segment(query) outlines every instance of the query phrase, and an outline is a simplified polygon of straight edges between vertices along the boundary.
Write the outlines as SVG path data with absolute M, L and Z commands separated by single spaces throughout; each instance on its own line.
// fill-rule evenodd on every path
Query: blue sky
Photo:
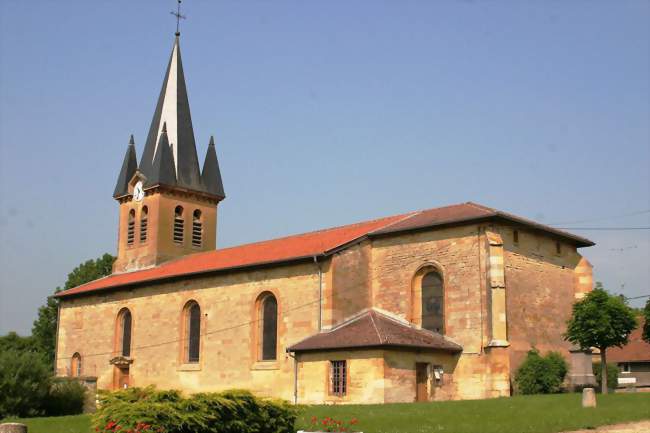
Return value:
M 195 131 L 201 160 L 211 134 L 215 135 L 227 198 L 219 207 L 218 246 L 228 246 L 429 207 L 472 200 L 547 223 L 570 227 L 650 227 L 650 1 L 320 1 L 185 1 L 181 44 Z M 37 309 L 74 266 L 83 261 L 116 250 L 117 204 L 110 198 L 130 133 L 135 134 L 137 152 L 142 150 L 173 39 L 175 1 L 4 1 L 0 2 L 0 334 L 12 330 L 28 334 Z M 595 265 L 595 277 L 613 291 L 636 296 L 650 293 L 650 231 L 575 231 L 599 244 L 582 252 Z

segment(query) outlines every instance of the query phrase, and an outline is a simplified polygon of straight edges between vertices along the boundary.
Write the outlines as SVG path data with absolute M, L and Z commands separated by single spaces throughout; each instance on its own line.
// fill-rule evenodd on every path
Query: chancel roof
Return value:
M 146 269 L 111 275 L 59 293 L 55 296 L 65 297 L 135 286 L 200 274 L 231 271 L 261 266 L 266 266 L 324 257 L 364 239 L 426 229 L 494 220 L 518 224 L 564 240 L 580 247 L 595 245 L 590 240 L 522 218 L 474 203 L 469 202 L 460 204 L 397 215 L 368 221 L 244 245 L 189 255 Z

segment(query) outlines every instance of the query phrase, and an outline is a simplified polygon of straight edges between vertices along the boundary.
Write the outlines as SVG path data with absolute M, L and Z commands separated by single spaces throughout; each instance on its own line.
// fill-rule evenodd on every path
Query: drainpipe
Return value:
M 55 342 L 55 346 L 54 361 L 53 372 L 55 376 L 57 372 L 58 352 L 59 331 L 60 315 L 61 304 L 59 300 L 57 307 L 57 318 L 56 327 Z
M 322 301 L 323 303 L 322 294 L 322 270 L 320 262 L 318 262 L 317 256 L 314 256 L 313 259 L 318 268 L 318 273 L 319 283 L 318 281 L 319 289 L 319 301 L 318 306 L 319 304 L 318 321 L 318 331 L 320 332 L 322 329 Z
M 297 377 L 298 371 L 298 362 L 295 355 L 288 351 L 287 350 L 287 355 L 292 358 L 293 358 L 294 362 L 294 404 L 298 404 L 298 375 Z

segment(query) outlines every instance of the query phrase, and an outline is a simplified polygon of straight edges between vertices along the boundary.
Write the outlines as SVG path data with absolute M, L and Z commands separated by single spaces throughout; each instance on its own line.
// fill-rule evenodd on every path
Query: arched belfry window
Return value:
M 259 358 L 264 361 L 277 360 L 277 334 L 278 312 L 278 306 L 276 298 L 272 294 L 268 293 L 261 298 L 258 311 L 259 329 Z
M 197 247 L 201 247 L 202 243 L 202 224 L 201 211 L 197 209 L 193 212 L 192 235 L 192 246 Z
M 131 313 L 129 309 L 123 308 L 118 315 L 118 349 L 121 356 L 127 357 L 131 356 L 132 325 L 132 317 Z
M 444 302 L 443 279 L 441 274 L 437 270 L 432 270 L 423 275 L 421 282 L 421 298 L 422 328 L 439 333 L 444 333 Z
M 81 376 L 82 367 L 82 363 L 80 354 L 78 352 L 74 353 L 71 359 L 70 375 L 74 377 L 78 377 Z
M 184 224 L 183 213 L 184 211 L 182 206 L 177 206 L 175 209 L 173 231 L 173 238 L 174 242 L 179 244 L 183 243 L 184 233 Z
M 131 209 L 129 212 L 127 230 L 127 244 L 131 246 L 134 242 L 135 236 L 135 210 Z
M 199 304 L 194 301 L 189 301 L 184 308 L 184 336 L 183 340 L 184 354 L 184 362 L 191 363 L 198 363 L 200 356 L 200 341 L 201 319 L 201 310 Z
M 148 207 L 144 205 L 141 211 L 140 222 L 140 242 L 146 242 L 148 233 L 147 234 L 148 224 Z

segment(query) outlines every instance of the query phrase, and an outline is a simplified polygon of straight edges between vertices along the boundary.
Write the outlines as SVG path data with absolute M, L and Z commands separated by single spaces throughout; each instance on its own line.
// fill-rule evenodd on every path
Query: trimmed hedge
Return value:
M 616 389 L 618 384 L 618 378 L 619 370 L 617 365 L 613 363 L 607 363 L 607 388 L 611 391 Z M 597 391 L 600 392 L 602 388 L 602 371 L 600 362 L 594 362 L 592 365 L 593 372 L 596 378 L 598 385 Z
M 100 407 L 93 417 L 93 427 L 99 431 L 110 431 L 131 432 L 148 431 L 170 433 L 293 433 L 296 414 L 295 408 L 284 401 L 258 398 L 249 392 L 242 390 L 235 390 L 218 393 L 202 393 L 184 397 L 177 391 L 158 391 L 151 387 L 146 388 L 132 388 L 111 393 L 105 393 L 100 396 Z
M 559 352 L 550 352 L 546 355 L 542 357 L 537 350 L 534 349 L 529 351 L 526 358 L 517 371 L 515 377 L 518 393 L 525 394 L 542 394 L 557 393 L 562 391 L 562 384 L 569 368 L 564 358 Z
M 82 413 L 85 399 L 86 389 L 81 383 L 76 380 L 67 378 L 54 378 L 49 390 L 48 396 L 44 402 L 44 411 L 47 416 L 56 416 L 73 415 Z

